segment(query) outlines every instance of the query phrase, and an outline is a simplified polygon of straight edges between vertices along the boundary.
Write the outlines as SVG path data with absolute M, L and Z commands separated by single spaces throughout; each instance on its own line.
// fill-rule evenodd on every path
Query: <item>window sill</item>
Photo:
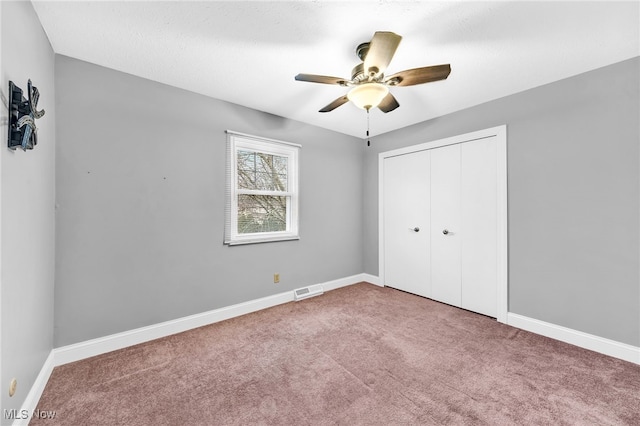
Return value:
M 272 242 L 285 241 L 298 240 L 300 239 L 299 235 L 281 235 L 283 236 L 263 237 L 257 237 L 245 238 L 237 239 L 229 241 L 225 241 L 225 244 L 230 246 L 251 244 L 255 244 Z

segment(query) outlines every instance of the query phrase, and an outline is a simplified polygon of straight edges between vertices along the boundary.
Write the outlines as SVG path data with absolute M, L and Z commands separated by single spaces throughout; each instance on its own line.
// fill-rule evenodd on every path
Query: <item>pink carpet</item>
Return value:
M 56 410 L 55 419 L 33 419 L 30 425 L 445 425 L 515 425 L 640 425 L 640 366 L 507 326 L 486 317 L 392 289 L 363 283 L 339 289 L 301 302 L 294 302 L 154 341 L 55 368 L 38 405 L 39 410 Z

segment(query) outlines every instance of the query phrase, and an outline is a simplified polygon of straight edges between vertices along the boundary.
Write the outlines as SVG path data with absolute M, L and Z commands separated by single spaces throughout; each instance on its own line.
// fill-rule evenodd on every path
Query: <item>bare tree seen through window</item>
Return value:
M 278 192 L 286 192 L 288 188 L 288 157 L 252 151 L 238 150 L 237 155 L 237 162 L 238 190 Z M 287 214 L 288 196 L 273 194 L 255 194 L 239 193 L 238 198 L 238 220 L 237 227 L 238 234 L 287 231 Z

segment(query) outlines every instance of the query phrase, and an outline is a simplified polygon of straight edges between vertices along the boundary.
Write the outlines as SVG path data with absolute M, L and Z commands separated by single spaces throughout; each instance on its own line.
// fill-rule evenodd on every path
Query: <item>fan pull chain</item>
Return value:
M 365 111 L 367 111 L 367 129 L 366 133 L 367 139 L 367 146 L 370 146 L 369 132 L 370 128 L 370 110 L 369 108 Z

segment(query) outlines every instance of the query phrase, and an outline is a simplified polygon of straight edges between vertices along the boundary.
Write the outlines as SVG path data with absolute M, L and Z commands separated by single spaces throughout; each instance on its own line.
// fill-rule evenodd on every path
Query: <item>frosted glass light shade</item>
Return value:
M 368 110 L 371 108 L 377 107 L 387 94 L 389 91 L 388 87 L 379 83 L 367 83 L 356 86 L 348 92 L 347 96 L 350 101 L 354 103 L 357 107 Z

